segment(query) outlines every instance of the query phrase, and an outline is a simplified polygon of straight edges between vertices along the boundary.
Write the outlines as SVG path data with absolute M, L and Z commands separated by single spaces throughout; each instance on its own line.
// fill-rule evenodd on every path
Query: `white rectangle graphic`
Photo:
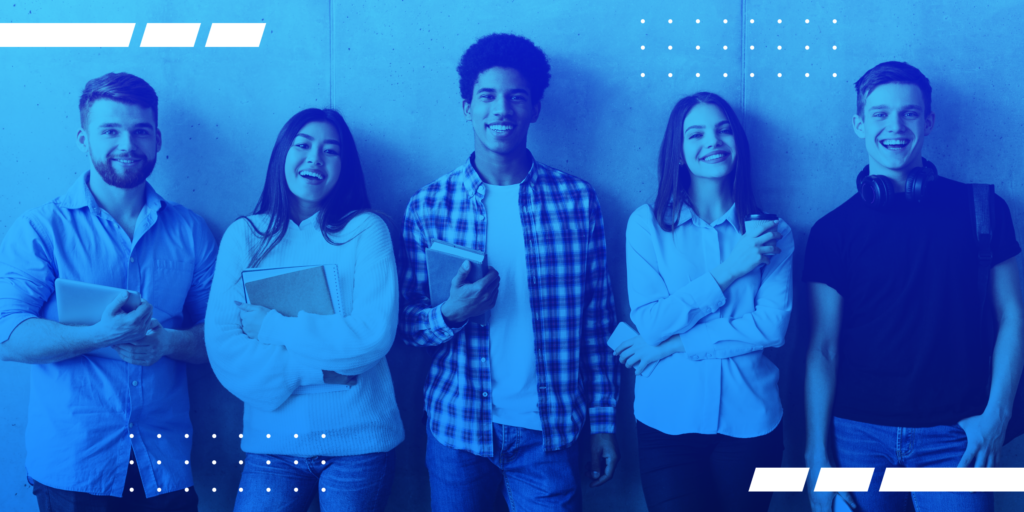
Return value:
M 883 492 L 1024 492 L 1024 468 L 886 468 L 880 489 Z
M 143 35 L 140 46 L 143 47 L 194 47 L 201 25 L 201 23 L 147 23 Z
M 265 27 L 266 23 L 212 23 L 205 47 L 259 47 Z
M 129 47 L 135 26 L 135 23 L 0 23 L 0 47 Z
M 765 468 L 757 467 L 748 490 L 750 492 L 802 492 L 810 468 Z
M 874 469 L 870 467 L 866 468 L 826 468 L 820 470 L 814 490 L 816 492 L 838 492 L 842 491 L 851 492 L 868 492 Z

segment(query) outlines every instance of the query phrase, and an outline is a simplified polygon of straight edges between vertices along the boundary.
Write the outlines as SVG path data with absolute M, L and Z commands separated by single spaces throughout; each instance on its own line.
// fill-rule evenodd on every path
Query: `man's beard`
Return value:
M 111 186 L 124 189 L 131 189 L 145 182 L 152 172 L 155 166 L 155 160 L 151 161 L 143 155 L 142 156 L 133 152 L 128 155 L 131 158 L 141 158 L 143 161 L 140 166 L 133 170 L 128 170 L 124 174 L 120 174 L 112 168 L 108 158 L 104 158 L 100 160 L 92 158 L 94 167 L 104 182 Z

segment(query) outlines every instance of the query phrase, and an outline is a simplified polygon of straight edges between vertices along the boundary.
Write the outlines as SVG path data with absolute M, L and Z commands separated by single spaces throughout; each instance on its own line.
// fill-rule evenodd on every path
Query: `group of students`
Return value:
M 606 345 L 616 322 L 601 208 L 587 182 L 536 161 L 525 145 L 551 74 L 545 54 L 525 37 L 495 33 L 472 44 L 458 64 L 464 118 L 472 125 L 475 150 L 463 165 L 422 188 L 408 203 L 402 230 L 404 260 L 399 270 L 387 223 L 371 209 L 352 133 L 337 111 L 305 109 L 287 121 L 277 137 L 256 209 L 229 226 L 219 245 L 200 216 L 159 196 L 147 182 L 161 147 L 156 93 L 144 80 L 122 72 L 90 80 L 81 97 L 78 143 L 93 165 L 64 196 L 26 213 L 10 227 L 0 249 L 0 357 L 31 364 L 27 472 L 41 511 L 198 510 L 189 467 L 192 433 L 185 363 L 209 363 L 225 388 L 244 402 L 243 469 L 234 510 L 305 511 L 314 496 L 327 511 L 383 511 L 395 468 L 394 450 L 405 438 L 386 357 L 396 336 L 413 346 L 437 346 L 424 387 L 431 508 L 436 511 L 488 511 L 500 493 L 512 510 L 580 510 L 578 438 L 589 423 L 591 486 L 609 481 L 619 460 L 614 437 L 620 363 L 637 374 L 634 406 L 642 487 L 650 511 L 766 511 L 772 494 L 747 492 L 755 467 L 780 467 L 783 449 L 779 371 L 763 350 L 783 345 L 792 309 L 794 233 L 785 222 L 756 220 L 748 139 L 737 115 L 724 99 L 706 91 L 681 99 L 670 114 L 658 160 L 658 196 L 631 214 L 626 230 L 628 299 L 638 335 L 614 347 Z M 865 140 L 869 163 L 857 179 L 858 194 L 815 223 L 807 243 L 805 266 L 814 320 L 807 363 L 807 462 L 812 468 L 810 491 L 822 466 L 876 467 L 870 491 L 837 498 L 865 511 L 902 511 L 910 494 L 878 492 L 883 468 L 893 466 L 994 466 L 1003 441 L 1022 364 L 1022 308 L 1015 256 L 1019 251 L 1006 202 L 992 195 L 987 287 L 978 287 L 978 245 L 971 187 L 939 176 L 920 151 L 934 123 L 929 82 L 920 71 L 906 63 L 885 62 L 858 80 L 854 131 Z M 340 269 L 341 310 L 330 316 L 299 312 L 295 318 L 246 302 L 240 275 L 244 269 L 330 264 Z M 58 324 L 53 281 L 58 277 L 138 291 L 145 300 L 131 312 L 122 310 L 127 294 L 110 304 L 96 326 Z M 484 252 L 490 269 L 471 282 L 468 263 L 453 277 L 448 300 L 431 307 L 426 250 L 436 239 Z M 992 510 L 992 496 L 984 493 L 912 493 L 920 510 Z M 834 493 L 809 492 L 813 511 L 831 510 Z M 120 360 L 90 355 L 103 346 L 115 348 Z M 998 326 L 991 337 L 981 334 L 989 320 Z

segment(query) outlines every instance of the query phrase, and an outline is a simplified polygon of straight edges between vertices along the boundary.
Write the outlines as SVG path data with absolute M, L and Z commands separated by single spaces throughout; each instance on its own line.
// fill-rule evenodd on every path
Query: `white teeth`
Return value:
M 305 171 L 305 170 L 300 172 L 300 176 L 313 178 L 319 180 L 323 180 L 324 176 L 321 174 L 311 171 Z
M 882 142 L 883 146 L 890 148 L 902 148 L 909 144 L 909 139 L 888 139 L 883 141 Z
M 723 153 L 716 153 L 703 158 L 704 161 L 710 163 L 715 163 L 719 161 L 724 159 L 727 155 Z
M 511 130 L 513 126 L 509 125 L 490 125 L 489 128 L 490 129 L 497 132 L 506 132 Z

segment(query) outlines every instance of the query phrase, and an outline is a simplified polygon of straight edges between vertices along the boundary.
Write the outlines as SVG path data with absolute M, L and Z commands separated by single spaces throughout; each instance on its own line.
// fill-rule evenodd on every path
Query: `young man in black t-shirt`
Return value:
M 972 186 L 935 175 L 935 166 L 921 157 L 923 142 L 935 125 L 929 81 L 919 70 L 903 62 L 886 62 L 871 69 L 857 83 L 857 112 L 853 121 L 854 132 L 865 141 L 869 163 L 858 177 L 858 193 L 818 221 L 810 231 L 803 277 L 809 284 L 814 321 L 807 364 L 806 391 L 808 436 L 805 455 L 810 471 L 810 499 L 813 512 L 831 511 L 835 492 L 813 492 L 820 467 L 875 467 L 868 493 L 838 493 L 841 501 L 871 512 L 904 511 L 908 493 L 878 492 L 886 467 L 995 467 L 1004 438 L 1022 366 L 1022 305 L 1016 256 L 1020 252 L 1006 203 L 997 196 L 992 205 L 992 255 L 989 288 L 999 333 L 992 340 L 982 334 L 987 314 L 983 313 Z M 993 506 L 991 493 L 911 493 L 918 510 L 989 511 Z M 829 457 L 830 427 L 834 430 L 834 456 Z

